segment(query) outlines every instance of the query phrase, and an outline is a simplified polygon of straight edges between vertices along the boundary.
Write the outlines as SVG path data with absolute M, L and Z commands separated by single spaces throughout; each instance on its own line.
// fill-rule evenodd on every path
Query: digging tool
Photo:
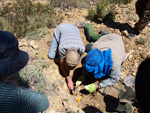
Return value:
M 79 86 L 80 85 L 76 86 L 74 85 L 72 92 L 72 94 L 74 94 Z
M 72 92 L 72 94 L 74 94 L 76 90 L 76 88 L 78 87 L 74 86 Z

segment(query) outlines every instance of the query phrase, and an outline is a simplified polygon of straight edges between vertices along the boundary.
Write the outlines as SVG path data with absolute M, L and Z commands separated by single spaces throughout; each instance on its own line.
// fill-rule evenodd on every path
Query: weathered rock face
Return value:
M 61 75 L 59 69 L 59 67 L 53 62 L 54 61 L 47 58 L 47 54 L 50 46 L 54 29 L 50 29 L 50 33 L 45 35 L 46 36 L 39 41 L 21 40 L 20 41 L 20 49 L 25 50 L 29 53 L 30 57 L 34 59 L 34 60 L 30 59 L 33 63 L 35 60 L 39 60 L 39 58 L 44 58 L 44 62 L 47 62 L 50 66 L 42 69 L 47 78 L 48 83 L 47 88 L 47 95 L 49 99 L 50 103 L 50 106 L 46 113 L 70 112 L 73 111 L 80 113 L 86 112 L 87 111 L 92 112 L 106 112 L 105 110 L 106 106 L 104 101 L 104 97 L 98 92 L 94 94 L 87 94 L 82 97 L 81 102 L 82 103 L 78 103 L 74 100 L 82 93 L 79 90 L 76 95 L 70 95 L 70 93 L 67 87 L 65 80 Z M 120 79 L 121 81 L 128 75 L 136 76 L 136 73 L 139 65 L 145 58 L 150 57 L 150 43 L 149 39 L 150 35 L 150 27 L 146 26 L 144 30 L 142 32 L 140 37 L 135 39 L 130 39 L 126 36 L 128 36 L 128 28 L 133 27 L 136 22 L 138 21 L 138 17 L 136 13 L 135 12 L 135 1 L 137 0 L 133 0 L 132 3 L 125 5 L 116 5 L 116 10 L 117 12 L 115 22 L 111 23 L 110 22 L 104 23 L 98 23 L 91 21 L 87 20 L 86 17 L 88 13 L 87 9 L 75 9 L 67 10 L 63 11 L 63 14 L 62 14 L 64 18 L 63 22 L 66 22 L 71 23 L 75 25 L 80 22 L 82 22 L 89 21 L 92 25 L 95 32 L 95 33 L 99 33 L 100 29 L 105 29 L 107 32 L 114 33 L 121 35 L 125 45 L 126 53 L 130 53 L 127 58 L 122 65 L 121 73 L 120 75 Z M 109 88 L 108 94 L 112 96 L 117 97 L 118 92 L 114 89 L 113 88 Z M 84 34 L 84 30 L 83 29 L 79 29 L 81 34 L 82 39 L 85 45 L 88 43 Z M 80 68 L 82 67 L 81 62 L 77 67 L 76 69 Z M 71 77 L 74 73 L 74 71 L 71 71 Z M 104 88 L 99 91 L 103 92 Z M 84 56 L 86 55 L 85 53 Z

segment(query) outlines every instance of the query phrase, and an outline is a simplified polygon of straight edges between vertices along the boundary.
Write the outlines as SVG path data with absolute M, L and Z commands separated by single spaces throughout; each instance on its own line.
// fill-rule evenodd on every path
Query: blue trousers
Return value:
M 55 35 L 53 35 L 52 41 L 49 49 L 48 56 L 50 59 L 54 59 L 56 55 L 56 52 L 58 47 L 58 43 L 55 37 Z

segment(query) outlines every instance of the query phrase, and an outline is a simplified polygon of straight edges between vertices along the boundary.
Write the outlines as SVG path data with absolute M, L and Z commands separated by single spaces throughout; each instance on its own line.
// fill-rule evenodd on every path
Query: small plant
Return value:
M 106 9 L 104 8 L 106 8 L 108 4 L 106 3 L 97 3 L 96 8 L 96 12 L 98 15 L 98 17 L 103 18 L 106 14 Z
M 109 0 L 103 0 L 101 1 L 96 3 L 96 9 L 94 10 L 90 9 L 88 14 L 88 18 L 94 20 L 98 18 L 101 18 L 102 19 L 111 12 L 113 7 L 112 6 L 112 5 Z
M 77 113 L 73 111 L 68 111 L 70 112 L 66 112 L 69 113 Z
M 46 34 L 50 32 L 49 28 L 45 27 L 40 27 L 40 28 L 34 31 L 32 31 L 26 34 L 26 36 L 27 40 L 31 39 L 32 40 L 39 40 L 45 36 Z
M 21 78 L 26 82 L 28 82 L 29 86 L 33 89 L 42 93 L 45 93 L 46 89 L 46 77 L 42 72 L 42 67 L 38 65 L 32 65 L 34 64 L 30 65 L 32 64 L 28 65 L 19 72 L 21 73 L 19 73 Z
M 102 1 L 98 1 L 96 4 L 96 10 L 90 9 L 88 12 L 88 18 L 92 20 L 95 20 L 99 18 L 103 20 L 108 19 L 108 18 L 114 20 L 115 18 L 115 13 L 114 12 L 115 8 L 115 4 L 123 4 L 121 3 L 126 4 L 128 3 L 132 0 L 100 0 Z
M 149 39 L 148 38 L 144 38 L 140 37 L 137 42 L 139 44 L 143 45 L 147 42 L 148 42 Z
M 129 21 L 132 21 L 133 19 L 132 15 L 131 17 L 130 15 L 128 18 Z
M 63 101 L 68 101 L 68 99 L 63 99 Z
M 90 20 L 94 20 L 98 18 L 98 16 L 96 12 L 91 8 L 89 8 L 88 13 L 88 17 Z

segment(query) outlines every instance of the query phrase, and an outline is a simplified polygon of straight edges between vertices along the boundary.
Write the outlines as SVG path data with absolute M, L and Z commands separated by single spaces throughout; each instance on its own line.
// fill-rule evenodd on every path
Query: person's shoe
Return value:
M 102 29 L 101 29 L 99 33 L 100 34 L 103 36 L 104 35 L 109 34 L 106 30 Z
M 79 28 L 84 28 L 85 25 L 90 23 L 88 22 L 81 22 L 75 25 Z
M 138 38 L 140 36 L 140 32 L 138 30 L 134 29 L 133 32 L 128 33 L 128 38 L 131 38 L 129 39 L 134 38 Z

